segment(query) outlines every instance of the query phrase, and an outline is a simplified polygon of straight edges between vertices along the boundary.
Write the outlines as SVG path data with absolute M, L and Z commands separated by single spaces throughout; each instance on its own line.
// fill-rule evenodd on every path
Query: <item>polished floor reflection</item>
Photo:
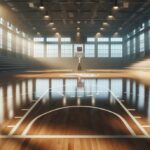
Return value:
M 10 82 L 1 81 L 0 86 L 0 131 L 3 145 L 2 149 L 8 149 L 4 139 L 9 137 L 8 143 L 13 143 L 15 149 L 18 149 L 18 141 L 22 141 L 21 143 L 22 148 L 43 150 L 48 149 L 45 142 L 48 141 L 52 143 L 56 143 L 55 139 L 57 139 L 58 143 L 66 143 L 66 145 L 58 148 L 54 146 L 56 150 L 59 149 L 77 149 L 77 148 L 69 148 L 70 141 L 75 141 L 79 143 L 85 139 L 89 139 L 91 143 L 93 143 L 99 147 L 94 149 L 100 149 L 99 144 L 101 143 L 106 144 L 112 137 L 112 148 L 116 149 L 120 145 L 119 141 L 124 138 L 128 140 L 123 142 L 127 147 L 123 149 L 133 148 L 133 143 L 137 140 L 132 137 L 149 137 L 150 133 L 150 86 L 144 84 L 136 80 L 125 78 L 94 78 L 88 79 L 79 77 L 77 78 L 68 79 L 60 78 L 36 78 L 17 80 Z M 148 139 L 142 139 L 139 143 L 147 148 L 150 144 Z M 43 146 L 39 147 L 35 145 L 40 143 L 43 138 L 45 139 Z M 88 149 L 92 146 L 87 147 L 88 144 L 81 143 Z M 110 148 L 107 144 L 104 149 Z M 126 143 L 133 142 L 131 146 Z M 105 138 L 101 140 L 98 138 Z M 23 140 L 24 137 L 27 140 Z M 63 141 L 62 139 L 67 139 Z M 34 139 L 37 138 L 37 141 Z M 78 148 L 82 149 L 86 148 Z

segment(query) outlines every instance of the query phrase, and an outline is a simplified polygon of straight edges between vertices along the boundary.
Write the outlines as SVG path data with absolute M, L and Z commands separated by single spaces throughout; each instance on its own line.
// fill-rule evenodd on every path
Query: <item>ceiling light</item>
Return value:
M 36 27 L 31 28 L 34 30 L 36 30 Z
M 29 2 L 28 4 L 30 8 L 34 8 L 34 3 L 33 2 Z
M 114 18 L 113 15 L 109 14 L 108 17 L 108 19 L 113 19 Z
M 80 24 L 82 22 L 78 21 L 77 20 L 77 24 Z
M 77 28 L 78 32 L 80 29 L 78 26 Z
M 114 6 L 113 8 L 114 10 L 118 10 L 120 8 L 118 6 Z
M 49 19 L 50 17 L 48 13 L 48 12 L 47 10 L 44 16 L 45 19 Z
M 116 32 L 112 35 L 116 37 L 120 34 L 117 32 Z
M 118 0 L 115 0 L 115 3 L 113 7 L 114 10 L 118 10 L 119 8 L 118 4 Z
M 103 26 L 108 26 L 109 24 L 107 22 L 103 22 Z
M 80 35 L 80 32 L 77 32 L 77 37 L 81 36 Z
M 105 28 L 100 28 L 101 31 L 105 30 L 103 29 Z
M 123 2 L 123 8 L 129 8 L 129 2 Z
M 54 22 L 51 22 L 47 25 L 52 26 L 54 25 Z
M 57 30 L 55 29 L 57 28 L 52 28 L 53 31 Z
M 14 7 L 11 8 L 11 9 L 16 12 L 18 12 L 18 9 Z
M 37 35 L 41 35 L 40 32 L 37 32 Z
M 57 32 L 54 34 L 58 37 L 60 37 L 61 36 L 59 32 Z
M 101 35 L 101 33 L 99 32 L 96 33 L 96 38 L 100 37 Z
M 40 0 L 40 4 L 39 8 L 42 10 L 46 9 L 45 8 L 43 2 L 43 0 Z

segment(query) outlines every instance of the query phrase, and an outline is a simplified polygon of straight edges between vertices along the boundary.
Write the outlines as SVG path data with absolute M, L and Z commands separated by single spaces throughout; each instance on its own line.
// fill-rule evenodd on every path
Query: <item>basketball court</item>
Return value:
M 120 141 L 127 146 L 121 149 L 127 149 L 132 148 L 132 144 L 135 146 L 134 142 L 140 139 L 137 149 L 144 145 L 146 149 L 149 144 L 150 124 L 148 115 L 149 111 L 149 107 L 146 108 L 146 104 L 142 104 L 139 99 L 139 104 L 134 103 L 134 98 L 138 97 L 142 100 L 145 89 L 143 83 L 139 83 L 139 81 L 127 78 L 116 77 L 114 78 L 103 78 L 105 77 L 98 78 L 96 73 L 76 72 L 68 72 L 66 73 L 61 73 L 59 78 L 43 78 L 37 77 L 38 73 L 34 74 L 31 79 L 29 74 L 26 79 L 22 78 L 23 74 L 26 75 L 26 73 L 21 73 L 16 76 L 20 76 L 19 80 L 8 81 L 8 84 L 1 84 L 0 89 L 1 96 L 3 96 L 1 102 L 3 109 L 1 112 L 1 120 L 3 117 L 3 123 L 1 126 L 1 142 L 6 150 L 7 146 L 8 142 L 17 149 L 20 149 L 21 145 L 29 150 L 33 145 L 33 149 L 46 149 L 50 146 L 55 147 L 55 149 L 82 149 L 82 147 L 86 147 L 86 149 L 90 149 L 101 148 L 105 149 L 109 148 L 107 142 L 111 141 L 111 145 L 118 146 L 114 149 L 121 146 Z M 139 88 L 138 92 L 134 91 L 134 84 Z M 37 145 L 41 143 L 41 142 L 46 144 L 41 148 Z M 43 73 L 49 72 L 45 70 Z M 143 112 L 147 110 L 147 114 Z M 126 144 L 127 141 L 131 144 Z M 89 146 L 86 146 L 88 142 Z
M 150 150 L 150 14 L 150 0 L 46 0 L 0 0 L 0 150 Z

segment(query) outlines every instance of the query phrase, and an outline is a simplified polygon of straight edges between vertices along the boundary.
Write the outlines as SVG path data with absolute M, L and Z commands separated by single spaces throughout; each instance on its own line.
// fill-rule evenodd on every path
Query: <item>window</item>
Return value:
M 8 32 L 7 33 L 7 49 L 11 51 L 12 49 L 12 33 Z
M 72 57 L 73 55 L 73 45 L 71 44 L 62 44 L 61 47 L 61 57 Z
M 145 40 L 145 39 L 144 35 L 145 37 L 144 33 L 142 33 L 139 38 L 140 43 L 139 41 L 140 47 L 140 52 L 143 52 L 145 49 L 145 42 L 144 44 Z
M 136 30 L 134 28 L 133 33 L 134 36 L 136 34 Z
M 20 32 L 17 27 L 16 29 L 16 33 L 19 34 Z
M 111 44 L 111 57 L 122 57 L 122 44 Z
M 96 93 L 96 87 L 97 89 L 96 84 L 96 79 L 85 79 L 84 81 L 85 89 L 84 87 L 85 91 L 85 96 L 94 95 L 96 95 L 97 91 Z
M 144 30 L 145 28 L 145 23 L 142 23 L 141 28 L 140 26 L 140 31 Z
M 124 40 L 121 38 L 111 38 L 111 42 L 122 42 Z
M 7 22 L 7 25 L 8 29 L 12 30 L 13 29 L 13 25 L 9 22 Z
M 109 38 L 98 38 L 98 42 L 109 42 Z
M 63 90 L 63 85 L 64 87 L 63 83 L 63 79 L 52 79 L 51 82 L 51 97 L 54 98 L 61 98 L 64 93 Z M 59 95 L 58 93 L 59 90 Z
M 123 84 L 123 83 L 122 79 L 112 79 L 111 82 L 111 90 L 118 98 L 122 98 Z
M 22 36 L 25 37 L 26 37 L 26 35 L 23 31 L 22 33 Z
M 133 38 L 133 52 L 135 55 L 136 51 L 136 38 Z
M 37 98 L 37 99 L 41 97 L 42 94 L 46 91 L 47 91 L 48 88 L 49 90 L 49 79 L 36 79 L 35 82 L 35 98 Z M 46 92 L 43 97 L 44 100 L 49 99 L 49 94 L 50 93 Z
M 56 44 L 48 44 L 47 47 L 47 57 L 58 57 L 58 45 Z
M 29 57 L 31 54 L 31 42 L 30 41 L 26 42 L 28 43 L 28 46 L 27 51 Z
M 34 42 L 43 42 L 44 40 L 44 38 L 42 37 L 36 37 L 38 38 L 34 38 Z
M 109 44 L 99 44 L 98 47 L 98 57 L 109 57 Z
M 0 48 L 3 48 L 3 31 L 1 27 L 0 30 Z
M 150 29 L 148 33 L 149 39 L 149 51 L 150 49 Z
M 95 42 L 95 38 L 89 37 L 87 38 L 87 42 Z
M 34 44 L 34 57 L 44 57 L 44 45 L 42 44 Z
M 0 24 L 3 24 L 4 22 L 3 18 L 0 18 Z
M 65 82 L 65 95 L 68 97 L 75 97 L 76 95 L 76 94 L 77 80 L 75 79 L 66 79 Z
M 95 45 L 93 44 L 85 44 L 85 57 L 95 57 Z
M 16 36 L 16 52 L 19 52 L 20 50 L 20 48 L 21 44 L 20 46 L 21 41 L 20 43 L 21 40 L 19 36 Z
M 61 38 L 61 42 L 71 42 L 71 38 Z
M 131 38 L 130 37 L 129 33 L 128 35 L 127 33 L 127 39 Z
M 48 39 L 47 37 L 47 42 L 58 42 L 58 38 L 50 37 Z
M 25 54 L 26 50 L 26 43 L 25 39 L 22 39 L 22 54 Z
M 150 20 L 148 20 L 148 26 L 150 26 Z
M 130 41 L 131 40 L 127 41 L 127 55 L 130 55 Z
M 139 88 L 138 86 L 139 90 L 137 91 L 139 91 L 138 96 L 138 104 L 137 105 L 139 110 L 144 110 L 145 102 L 145 88 L 143 84 L 139 84 Z

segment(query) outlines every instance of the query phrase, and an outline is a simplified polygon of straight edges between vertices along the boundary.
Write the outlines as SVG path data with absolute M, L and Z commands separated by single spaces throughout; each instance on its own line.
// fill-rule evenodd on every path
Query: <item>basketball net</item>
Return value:
M 77 51 L 75 55 L 78 59 L 78 63 L 81 63 L 81 60 L 83 56 L 83 52 L 81 51 Z

